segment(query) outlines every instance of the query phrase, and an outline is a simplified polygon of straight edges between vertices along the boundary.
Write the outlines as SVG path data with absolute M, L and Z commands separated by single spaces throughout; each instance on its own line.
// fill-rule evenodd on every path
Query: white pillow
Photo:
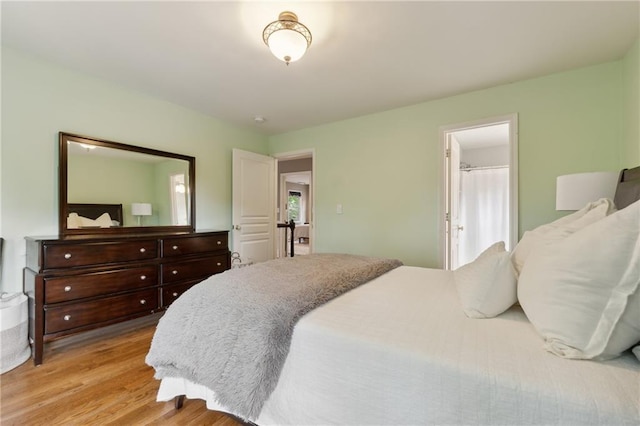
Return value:
M 67 222 L 67 229 L 76 229 L 81 227 L 81 225 L 80 216 L 76 213 L 71 213 L 68 215 Z
M 560 357 L 586 359 L 605 359 L 615 357 L 640 341 L 640 200 L 628 207 L 576 232 L 565 239 L 535 249 L 525 264 L 518 282 L 518 299 L 529 320 L 546 341 L 545 348 Z
M 94 223 L 102 228 L 108 228 L 112 226 L 112 221 L 109 213 L 104 212 L 102 215 L 95 219 Z
M 474 261 L 455 270 L 453 274 L 455 283 L 465 314 L 472 318 L 492 318 L 505 311 L 517 301 L 516 292 L 516 279 L 509 253 L 505 251 L 505 242 L 497 242 L 483 252 Z
M 108 228 L 112 226 L 112 222 L 109 213 L 104 213 L 94 220 L 86 217 L 81 216 L 77 216 L 77 220 L 81 227 L 93 227 Z
M 513 250 L 512 259 L 517 277 L 521 272 L 527 258 L 536 247 L 565 238 L 578 230 L 599 220 L 610 214 L 616 210 L 613 201 L 604 198 L 595 202 L 589 203 L 582 209 L 548 224 L 540 226 L 531 231 L 525 232 L 522 238 Z

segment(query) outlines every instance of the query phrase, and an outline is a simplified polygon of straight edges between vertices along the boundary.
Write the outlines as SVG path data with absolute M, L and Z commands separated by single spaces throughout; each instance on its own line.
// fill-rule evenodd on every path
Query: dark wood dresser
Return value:
M 29 298 L 30 336 L 33 342 L 34 363 L 38 365 L 43 362 L 44 343 L 65 336 L 155 313 L 164 310 L 187 289 L 211 275 L 230 269 L 230 257 L 227 231 L 208 231 L 179 234 L 150 234 L 110 236 L 26 237 L 26 267 L 24 271 L 24 288 Z

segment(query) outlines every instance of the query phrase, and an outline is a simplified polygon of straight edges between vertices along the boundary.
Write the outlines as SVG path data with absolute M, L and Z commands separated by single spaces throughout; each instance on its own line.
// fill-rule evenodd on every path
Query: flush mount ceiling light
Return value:
M 278 20 L 273 22 L 266 26 L 263 32 L 263 39 L 265 43 L 270 49 L 274 56 L 288 64 L 299 60 L 304 54 L 310 45 L 312 38 L 310 31 L 306 26 L 298 22 L 298 16 L 294 13 L 289 11 L 285 11 L 279 14 Z

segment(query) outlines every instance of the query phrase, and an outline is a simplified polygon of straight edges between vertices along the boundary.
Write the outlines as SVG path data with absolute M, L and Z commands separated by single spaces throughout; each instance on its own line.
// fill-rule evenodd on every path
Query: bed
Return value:
M 123 208 L 122 204 L 107 204 L 85 203 L 68 203 L 68 228 L 71 229 L 85 227 L 119 227 L 123 225 Z
M 640 342 L 640 295 L 638 289 L 640 270 L 640 201 L 640 168 L 623 171 L 615 200 L 620 210 L 614 213 L 609 200 L 600 200 L 569 217 L 540 228 L 531 241 L 545 240 L 544 247 L 526 251 L 528 257 L 516 280 L 511 254 L 497 244 L 464 269 L 451 271 L 396 265 L 334 297 L 290 315 L 285 328 L 290 330 L 281 365 L 273 368 L 271 348 L 254 338 L 256 353 L 266 352 L 265 358 L 238 350 L 226 361 L 241 367 L 218 375 L 244 384 L 231 390 L 247 399 L 255 397 L 264 381 L 254 370 L 268 361 L 269 371 L 275 370 L 276 381 L 252 410 L 229 400 L 225 386 L 199 379 L 199 368 L 215 365 L 217 347 L 239 347 L 237 337 L 213 340 L 191 330 L 210 305 L 201 299 L 216 283 L 208 280 L 193 288 L 172 305 L 160 321 L 147 360 L 161 380 L 157 401 L 175 400 L 178 407 L 185 398 L 205 400 L 209 409 L 223 411 L 260 425 L 373 424 L 415 425 L 420 424 L 637 424 L 640 420 L 640 362 L 631 350 Z M 591 326 L 592 317 L 568 320 L 567 306 L 594 308 L 602 295 L 561 300 L 574 295 L 558 293 L 563 278 L 566 262 L 581 261 L 578 268 L 600 280 L 601 269 L 590 270 L 609 252 L 616 258 L 603 261 L 606 266 L 613 262 L 615 279 L 603 278 L 615 288 L 614 295 L 625 303 L 606 302 L 604 317 L 614 304 L 619 324 L 608 330 L 605 343 L 597 341 L 603 323 L 596 324 L 593 334 L 585 338 L 579 334 Z M 229 310 L 210 332 L 240 324 L 241 330 L 254 322 L 239 304 L 220 308 Z M 230 271 L 211 279 L 227 280 L 226 293 L 238 298 L 237 285 L 243 277 Z M 190 352 L 200 350 L 206 355 L 202 366 L 192 368 L 179 365 Z M 174 330 L 183 330 L 183 336 L 167 343 L 175 355 L 166 359 L 162 344 L 167 335 L 179 334 Z M 485 294 L 499 284 L 509 289 L 486 301 L 478 297 L 478 288 Z M 264 310 L 280 313 L 291 304 L 291 297 Z M 259 386 L 248 390 L 243 375 L 261 379 Z M 606 244 L 586 244 L 604 234 L 613 239 Z M 313 255 L 285 260 L 289 262 L 314 262 Z M 571 281 L 569 293 L 575 293 L 577 284 Z M 239 270 L 250 273 L 258 264 Z M 261 299 L 257 296 L 244 305 L 249 306 Z M 550 306 L 541 294 L 554 298 Z M 584 250 L 579 260 L 572 252 Z M 261 288 L 267 297 L 272 297 L 267 288 Z M 180 303 L 187 309 L 180 315 Z M 260 268 L 252 271 L 264 276 Z

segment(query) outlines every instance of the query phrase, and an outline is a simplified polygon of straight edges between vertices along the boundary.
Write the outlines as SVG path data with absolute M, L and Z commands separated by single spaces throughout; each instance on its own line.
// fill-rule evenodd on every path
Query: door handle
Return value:
M 234 228 L 236 230 L 241 230 L 241 226 L 239 225 L 235 225 Z

